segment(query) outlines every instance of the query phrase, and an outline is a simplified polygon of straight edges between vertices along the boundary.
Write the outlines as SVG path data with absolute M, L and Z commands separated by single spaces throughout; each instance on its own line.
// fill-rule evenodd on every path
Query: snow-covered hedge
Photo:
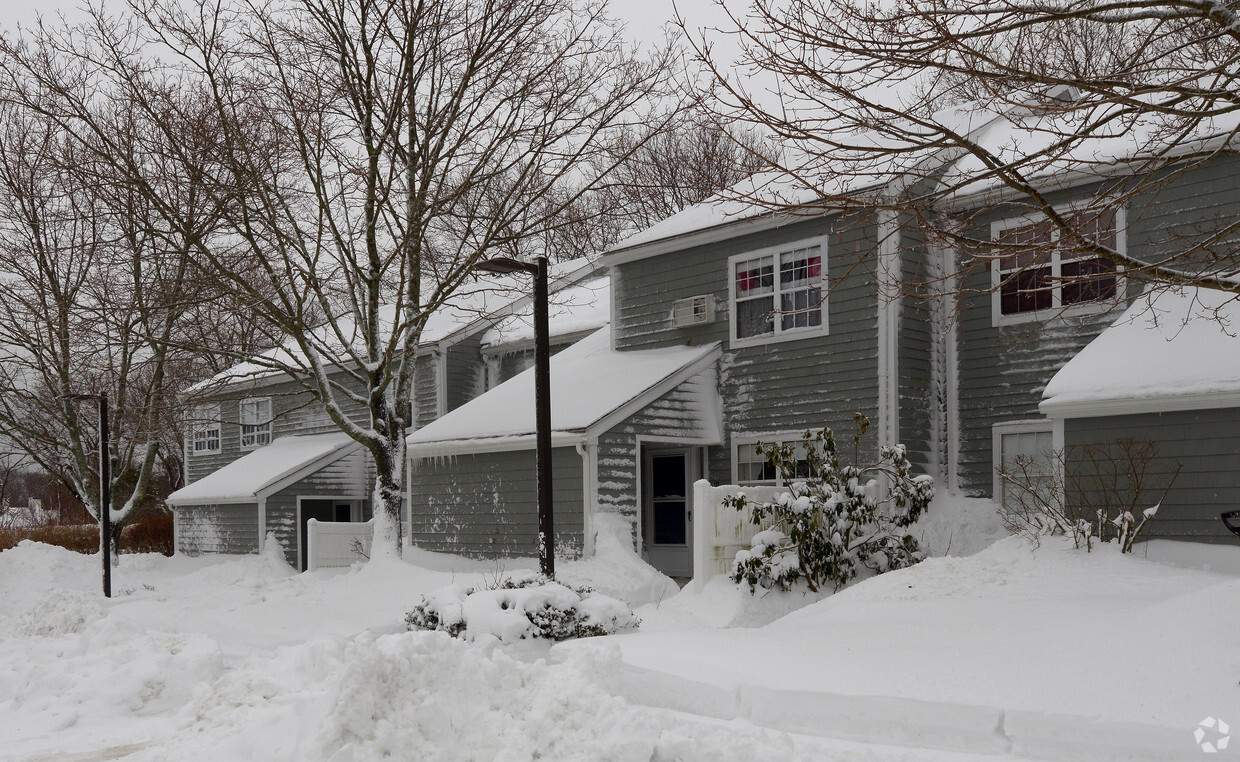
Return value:
M 506 579 L 494 588 L 475 588 L 457 584 L 444 587 L 427 595 L 405 616 L 408 629 L 443 630 L 455 637 L 476 640 L 492 637 L 506 643 L 529 638 L 557 640 L 609 634 L 638 627 L 640 621 L 626 603 L 585 588 L 572 587 L 539 577 L 516 580 Z
M 743 494 L 726 498 L 725 504 L 750 515 L 752 523 L 769 528 L 755 534 L 749 550 L 738 551 L 732 575 L 734 581 L 756 587 L 789 589 L 800 579 L 815 593 L 828 584 L 838 589 L 857 576 L 859 566 L 879 573 L 912 565 L 924 557 L 915 538 L 906 530 L 921 516 L 934 495 L 933 479 L 925 475 L 914 476 L 903 445 L 881 445 L 878 460 L 868 466 L 841 464 L 831 429 L 815 432 L 806 432 L 800 444 L 758 446 L 758 450 L 777 470 L 788 489 L 769 502 L 751 501 Z M 854 450 L 868 427 L 868 420 L 858 413 Z

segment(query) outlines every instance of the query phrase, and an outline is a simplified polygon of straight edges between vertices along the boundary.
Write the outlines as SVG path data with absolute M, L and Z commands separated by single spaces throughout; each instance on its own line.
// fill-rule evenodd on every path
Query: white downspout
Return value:
M 585 442 L 576 444 L 576 449 L 583 462 L 583 557 L 588 558 L 595 554 L 595 545 L 594 512 L 597 498 L 596 493 L 597 475 L 596 468 L 597 438 L 591 438 Z
M 260 556 L 263 553 L 265 544 L 266 526 L 266 496 L 258 497 L 258 548 Z

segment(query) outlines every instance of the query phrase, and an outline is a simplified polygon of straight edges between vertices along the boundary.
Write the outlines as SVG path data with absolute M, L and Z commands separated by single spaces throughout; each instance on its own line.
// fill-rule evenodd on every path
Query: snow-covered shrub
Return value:
M 451 585 L 428 594 L 406 615 L 408 629 L 442 630 L 453 636 L 473 640 L 490 636 L 507 643 L 529 638 L 560 640 L 609 634 L 638 627 L 640 621 L 625 603 L 583 587 L 571 587 L 540 576 L 516 580 L 506 579 L 494 586 L 478 588 Z
M 841 464 L 832 431 L 825 428 L 817 432 L 806 432 L 800 445 L 758 445 L 759 452 L 775 467 L 788 489 L 770 502 L 752 502 L 743 494 L 725 498 L 725 504 L 750 515 L 752 523 L 768 528 L 754 536 L 750 549 L 737 553 L 731 579 L 749 584 L 750 589 L 778 587 L 787 590 L 801 578 L 815 593 L 828 584 L 837 589 L 856 577 L 860 565 L 879 573 L 912 565 L 923 558 L 916 539 L 905 530 L 920 517 L 934 495 L 933 479 L 925 475 L 914 476 L 903 445 L 881 446 L 876 463 L 862 466 Z M 859 413 L 856 417 L 855 451 L 868 426 L 868 420 Z
M 1151 504 L 1152 490 L 1157 488 L 1160 474 L 1155 474 L 1151 467 L 1160 449 L 1155 441 L 1122 438 L 1107 443 L 1076 446 L 1070 460 L 1061 449 L 1038 458 L 1021 455 L 996 470 L 1005 488 L 1005 504 L 1000 507 L 1000 516 L 1008 533 L 1023 537 L 1036 545 L 1044 536 L 1066 536 L 1073 540 L 1075 547 L 1091 550 L 1094 542 L 1116 543 L 1122 553 L 1129 553 L 1148 522 L 1156 518 L 1163 500 L 1178 476 L 1181 465 L 1177 465 L 1163 486 L 1161 497 Z

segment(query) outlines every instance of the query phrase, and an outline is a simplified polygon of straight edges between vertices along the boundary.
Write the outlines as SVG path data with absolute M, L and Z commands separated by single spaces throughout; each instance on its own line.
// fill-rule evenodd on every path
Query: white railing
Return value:
M 724 506 L 722 501 L 725 497 L 742 493 L 753 500 L 768 501 L 784 489 L 771 486 L 740 487 L 735 485 L 711 486 L 707 480 L 700 480 L 694 484 L 694 522 L 693 589 L 700 592 L 711 578 L 717 575 L 729 573 L 737 551 L 750 547 L 750 540 L 761 528 L 750 523 L 747 516 L 733 508 Z
M 307 521 L 307 567 L 309 571 L 328 568 L 346 568 L 357 562 L 362 561 L 370 554 L 373 538 L 374 520 L 363 522 L 321 522 L 312 518 Z

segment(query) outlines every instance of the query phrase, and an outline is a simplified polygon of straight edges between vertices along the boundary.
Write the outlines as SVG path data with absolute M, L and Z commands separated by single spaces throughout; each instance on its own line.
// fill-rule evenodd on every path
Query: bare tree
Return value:
M 252 359 L 257 371 L 287 373 L 312 394 L 338 428 L 366 447 L 376 467 L 376 554 L 398 553 L 405 405 L 411 398 L 416 350 L 427 318 L 453 297 L 479 260 L 498 252 L 515 251 L 557 225 L 558 213 L 593 188 L 626 157 L 607 154 L 618 132 L 660 122 L 670 53 L 638 61 L 600 0 L 287 0 L 267 3 L 134 0 L 129 13 L 7 45 L 5 61 L 12 98 L 51 117 L 97 158 L 118 168 L 154 214 L 189 238 L 197 271 L 247 309 L 275 348 Z M 201 178 L 223 225 L 201 236 L 181 207 L 165 198 L 147 154 L 177 167 L 177 176 Z M 155 131 L 150 144 L 117 145 L 99 101 L 119 97 Z M 355 421 L 345 411 L 360 404 L 369 420 Z
M 699 58 L 713 75 L 713 94 L 721 114 L 762 124 L 789 146 L 780 167 L 792 192 L 766 199 L 768 203 L 806 207 L 887 209 L 907 213 L 935 237 L 963 252 L 965 264 L 986 265 L 999 256 L 1012 265 L 1006 279 L 1045 289 L 1042 256 L 1053 247 L 1102 264 L 1055 276 L 1065 287 L 1098 288 L 1122 266 L 1127 277 L 1155 286 L 1192 285 L 1240 294 L 1239 221 L 1202 214 L 1185 216 L 1145 251 L 1126 250 L 1098 231 L 1117 210 L 1164 187 L 1206 162 L 1234 151 L 1240 106 L 1240 12 L 1229 3 L 982 0 L 900 0 L 891 4 L 853 0 L 755 0 L 747 17 L 731 16 L 742 53 L 739 63 L 721 62 L 700 36 L 695 43 Z M 969 226 L 969 211 L 991 209 L 1000 203 L 1014 216 L 1028 215 L 1034 226 L 996 242 Z M 1069 209 L 1060 205 L 1057 191 L 1094 181 Z
M 0 110 L 0 275 L 6 295 L 0 306 L 0 433 L 28 462 L 56 478 L 97 518 L 101 510 L 111 510 L 114 543 L 139 506 L 153 498 L 153 474 L 161 451 L 178 450 L 173 422 L 176 385 L 184 385 L 191 363 L 174 349 L 172 340 L 192 307 L 185 301 L 192 286 L 185 243 L 151 227 L 146 204 L 111 177 L 99 174 L 90 153 L 68 139 L 56 125 L 28 110 L 12 106 Z M 70 399 L 73 394 L 107 394 L 113 411 L 110 444 L 112 506 L 99 505 L 98 428 L 93 406 Z

